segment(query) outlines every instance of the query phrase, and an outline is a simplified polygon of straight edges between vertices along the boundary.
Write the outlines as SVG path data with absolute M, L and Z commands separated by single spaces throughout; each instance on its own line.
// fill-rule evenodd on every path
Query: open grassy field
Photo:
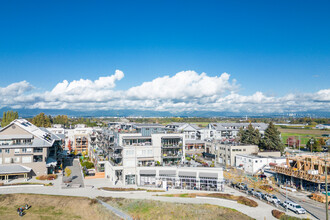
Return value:
M 206 220 L 211 219 L 242 220 L 253 219 L 233 209 L 231 209 L 214 205 L 204 204 L 189 204 L 173 203 L 157 201 L 147 200 L 136 200 L 121 198 L 104 197 L 100 197 L 100 199 L 107 203 L 124 211 L 129 214 L 135 219 L 151 220 L 158 219 L 170 220 L 171 219 L 201 219 Z
M 81 197 L 59 196 L 47 195 L 23 194 L 2 194 L 0 197 L 0 219 L 22 219 L 17 213 L 17 208 L 26 204 L 30 205 L 32 207 L 25 212 L 23 219 L 31 220 L 39 219 L 42 220 L 67 220 L 79 219 L 83 220 L 86 219 L 100 220 L 117 219 L 115 215 L 107 210 L 95 200 L 87 198 Z
M 312 135 L 321 136 L 323 134 L 330 134 L 330 131 L 328 130 L 311 129 L 286 129 L 278 128 L 278 130 L 282 133 L 293 133 L 301 135 Z
M 283 143 L 286 143 L 288 137 L 292 136 L 296 136 L 297 140 L 300 135 L 301 145 L 301 146 L 305 146 L 309 139 L 313 137 L 315 138 L 322 137 L 322 134 L 330 134 L 330 131 L 319 130 L 313 129 L 285 129 L 279 128 L 279 130 L 281 133 Z

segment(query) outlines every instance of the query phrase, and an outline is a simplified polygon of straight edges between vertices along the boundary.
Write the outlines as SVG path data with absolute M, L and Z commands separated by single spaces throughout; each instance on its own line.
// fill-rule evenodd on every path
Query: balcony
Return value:
M 182 144 L 178 145 L 180 144 L 164 144 L 163 143 L 162 148 L 165 148 L 170 149 L 170 148 L 174 149 L 178 149 L 182 148 Z
M 167 159 L 172 159 L 173 157 L 173 159 L 177 158 L 181 158 L 182 156 L 182 154 L 164 154 L 163 153 L 162 158 Z

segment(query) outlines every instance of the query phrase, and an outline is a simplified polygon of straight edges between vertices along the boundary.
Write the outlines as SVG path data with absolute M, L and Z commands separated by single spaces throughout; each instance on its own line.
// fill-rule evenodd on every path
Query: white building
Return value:
M 276 165 L 275 164 L 279 165 L 285 163 L 287 158 L 283 157 L 269 157 L 257 155 L 247 155 L 239 154 L 237 155 L 236 156 L 236 164 L 235 162 L 236 167 L 245 171 L 245 172 L 253 175 L 265 169 L 269 169 L 271 164 L 272 165 Z

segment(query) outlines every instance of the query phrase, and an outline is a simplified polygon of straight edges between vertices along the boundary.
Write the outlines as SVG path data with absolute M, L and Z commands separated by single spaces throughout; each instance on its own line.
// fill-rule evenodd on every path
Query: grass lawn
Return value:
M 219 219 L 238 220 L 236 219 L 244 220 L 253 219 L 246 215 L 237 211 L 237 210 L 227 208 L 214 205 L 204 204 L 186 204 L 165 202 L 149 200 L 137 200 L 121 198 L 104 197 L 100 197 L 100 199 L 107 203 L 124 211 L 133 217 L 133 219 L 153 220 L 156 219 L 164 220 L 173 219 L 201 219 L 205 220 L 212 219 Z
M 300 135 L 301 145 L 301 146 L 305 146 L 308 141 L 311 137 L 317 138 L 322 137 L 322 134 L 329 134 L 330 132 L 330 131 L 319 130 L 315 129 L 285 129 L 279 128 L 279 130 L 281 133 L 283 143 L 285 143 L 285 145 L 288 138 L 288 137 L 292 136 L 296 136 L 297 140 Z
M 23 219 L 17 213 L 17 208 L 26 204 L 32 207 L 25 212 L 24 219 L 32 220 L 36 219 L 45 220 L 65 220 L 82 219 L 80 220 L 89 219 L 97 220 L 118 219 L 115 215 L 107 210 L 95 200 L 83 197 L 58 196 L 48 195 L 24 194 L 2 194 L 0 197 L 0 219 Z

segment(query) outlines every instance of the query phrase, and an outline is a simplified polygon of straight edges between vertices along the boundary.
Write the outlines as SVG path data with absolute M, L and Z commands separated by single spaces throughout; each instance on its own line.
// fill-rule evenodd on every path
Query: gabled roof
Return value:
M 184 131 L 196 131 L 201 129 L 201 128 L 194 124 L 184 124 L 184 125 L 179 127 L 177 130 Z
M 209 126 L 210 126 L 216 130 L 229 130 L 227 129 L 234 130 L 238 130 L 242 127 L 246 128 L 247 127 L 248 127 L 250 123 L 210 123 Z M 253 127 L 258 129 L 261 130 L 265 130 L 268 126 L 268 124 L 262 123 L 251 123 Z
M 29 133 L 37 137 L 43 141 L 49 143 L 47 144 L 53 145 L 55 139 L 52 139 L 52 132 L 51 134 L 48 130 L 46 131 L 39 128 L 28 121 L 24 119 L 17 119 L 13 121 L 8 125 L 1 130 L 2 131 L 6 129 L 14 124 L 17 126 L 18 126 Z

